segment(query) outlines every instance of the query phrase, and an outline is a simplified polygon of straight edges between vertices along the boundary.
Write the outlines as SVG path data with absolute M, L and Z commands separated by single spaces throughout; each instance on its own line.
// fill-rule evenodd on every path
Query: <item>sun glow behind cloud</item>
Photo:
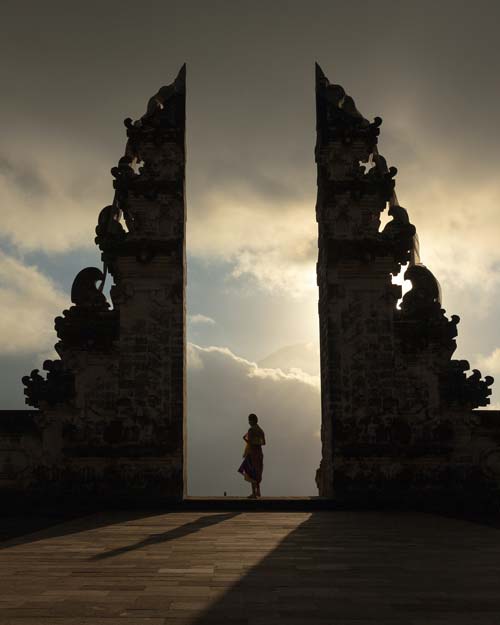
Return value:
M 252 278 L 259 288 L 270 291 L 284 291 L 295 297 L 300 297 L 315 289 L 314 266 L 317 252 L 313 197 L 308 204 L 303 203 L 287 206 L 286 211 L 249 193 L 247 197 L 235 202 L 230 193 L 219 190 L 203 196 L 203 210 L 198 210 L 190 220 L 188 228 L 188 241 L 190 252 L 195 256 L 230 261 L 233 266 L 231 274 L 234 278 Z

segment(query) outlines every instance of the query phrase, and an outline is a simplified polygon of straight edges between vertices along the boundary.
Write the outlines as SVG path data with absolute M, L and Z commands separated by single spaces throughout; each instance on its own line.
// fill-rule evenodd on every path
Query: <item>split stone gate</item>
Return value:
M 340 85 L 331 84 L 317 65 L 316 82 L 318 195 L 316 210 L 319 232 L 318 274 L 322 401 L 322 461 L 317 473 L 318 494 L 348 503 L 427 503 L 435 500 L 497 502 L 500 479 L 500 412 L 472 410 L 488 404 L 493 379 L 452 358 L 456 343 L 458 316 L 446 317 L 437 280 L 419 258 L 417 233 L 406 210 L 398 204 L 395 189 L 396 168 L 389 167 L 377 148 L 382 119 L 366 120 Z M 186 70 L 183 66 L 174 82 L 152 96 L 141 119 L 126 119 L 127 141 L 124 155 L 113 170 L 114 199 L 99 214 L 95 241 L 102 253 L 103 269 L 85 268 L 75 278 L 71 293 L 72 306 L 55 319 L 59 360 L 43 362 L 44 376 L 37 369 L 23 379 L 29 411 L 0 411 L 0 486 L 2 493 L 26 499 L 68 497 L 141 502 L 180 500 L 184 497 L 186 404 L 185 101 Z M 412 287 L 397 308 L 402 288 L 391 282 L 404 266 Z M 112 276 L 111 307 L 102 290 L 106 274 Z M 392 219 L 382 230 L 380 216 L 387 208 Z

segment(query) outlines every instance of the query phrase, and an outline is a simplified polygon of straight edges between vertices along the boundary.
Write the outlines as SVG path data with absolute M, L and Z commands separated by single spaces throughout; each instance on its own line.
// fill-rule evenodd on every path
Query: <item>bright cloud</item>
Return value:
M 193 315 L 189 315 L 189 323 L 197 325 L 197 324 L 204 325 L 215 325 L 215 320 L 210 317 L 206 316 L 202 314 L 195 314 Z
M 319 342 L 309 342 L 290 345 L 286 346 L 267 356 L 258 363 L 259 367 L 266 369 L 273 368 L 280 369 L 285 372 L 289 373 L 297 369 L 316 377 L 319 385 L 320 361 Z
M 500 186 L 494 169 L 489 162 L 473 159 L 469 149 L 452 149 L 456 138 L 434 131 L 439 120 L 429 117 L 429 111 L 416 111 L 408 107 L 398 107 L 385 113 L 388 128 L 382 130 L 380 149 L 390 164 L 400 169 L 395 181 L 399 201 L 406 207 L 419 235 L 422 262 L 428 266 L 443 286 L 445 308 L 448 292 L 467 306 L 472 298 L 475 317 L 484 316 L 490 312 L 500 280 L 500 248 L 497 241 L 500 230 Z
M 48 352 L 57 339 L 54 329 L 54 317 L 60 314 L 69 304 L 67 295 L 63 294 L 51 280 L 40 272 L 36 266 L 27 266 L 15 258 L 0 252 L 0 354 L 18 354 L 33 352 Z
M 317 249 L 317 229 L 314 210 L 314 190 L 306 197 L 299 197 L 292 201 L 288 199 L 285 206 L 282 199 L 267 198 L 247 185 L 241 187 L 229 179 L 223 188 L 209 188 L 199 197 L 204 210 L 197 209 L 189 218 L 188 239 L 190 251 L 195 256 L 229 261 L 233 263 L 232 276 L 238 278 L 250 278 L 261 288 L 270 291 L 284 291 L 296 296 L 309 292 L 316 287 L 314 272 Z
M 203 348 L 191 343 L 188 347 L 188 458 L 189 494 L 194 495 L 222 495 L 224 491 L 232 495 L 246 495 L 250 488 L 236 471 L 242 460 L 243 442 L 242 437 L 248 428 L 247 416 L 251 412 L 256 413 L 267 437 L 263 486 L 263 493 L 267 495 L 316 495 L 314 478 L 320 459 L 320 391 L 318 378 L 297 370 L 287 374 L 279 369 L 265 368 L 235 355 L 227 348 L 213 347 Z
M 476 357 L 476 361 L 473 366 L 479 368 L 483 375 L 489 375 L 493 376 L 498 383 L 500 383 L 500 348 L 495 348 L 490 354 L 486 355 L 480 355 Z M 492 387 L 495 388 L 496 384 Z

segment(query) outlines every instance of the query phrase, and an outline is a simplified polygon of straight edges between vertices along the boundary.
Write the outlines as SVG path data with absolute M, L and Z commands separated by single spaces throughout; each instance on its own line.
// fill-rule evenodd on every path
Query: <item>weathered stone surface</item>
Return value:
M 4 497 L 10 493 L 18 492 L 20 482 L 32 473 L 34 463 L 39 462 L 42 446 L 42 433 L 36 422 L 37 411 L 19 410 L 0 410 L 0 492 Z
M 420 262 L 416 230 L 394 193 L 396 168 L 388 167 L 377 147 L 381 118 L 370 124 L 357 110 L 353 101 L 339 85 L 331 85 L 318 66 L 316 75 L 318 198 L 319 250 L 318 271 L 322 391 L 322 461 L 317 478 L 320 494 L 360 504 L 371 502 L 427 502 L 445 497 L 461 500 L 477 498 L 484 503 L 498 502 L 500 413 L 489 414 L 489 427 L 481 426 L 481 414 L 471 409 L 488 405 L 493 379 L 475 370 L 467 378 L 468 362 L 450 360 L 456 346 L 458 315 L 447 318 L 441 306 L 440 285 L 429 269 Z M 391 280 L 407 264 L 405 277 L 413 287 L 403 298 L 400 309 L 395 306 L 402 292 Z M 380 215 L 387 207 L 392 220 L 380 232 Z

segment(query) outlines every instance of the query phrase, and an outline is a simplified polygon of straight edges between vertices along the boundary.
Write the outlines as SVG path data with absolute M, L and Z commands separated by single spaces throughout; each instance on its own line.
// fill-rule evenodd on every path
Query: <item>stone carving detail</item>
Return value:
M 120 244 L 125 240 L 126 232 L 120 221 L 121 220 L 122 212 L 117 205 L 110 205 L 103 208 L 99 214 L 98 221 L 95 232 L 96 232 L 95 243 L 101 248 L 103 261 L 106 266 L 111 265 L 119 250 Z
M 75 394 L 74 382 L 75 382 L 73 373 L 65 369 L 61 360 L 46 360 L 43 364 L 43 370 L 48 372 L 46 378 L 41 375 L 38 369 L 34 369 L 29 376 L 23 376 L 22 381 L 25 386 L 24 394 L 27 396 L 26 403 L 36 408 L 43 408 L 53 406 L 59 403 L 71 401 Z
M 71 290 L 71 300 L 76 306 L 88 308 L 107 309 L 109 306 L 100 288 L 97 287 L 97 282 L 104 282 L 104 274 L 97 268 L 91 266 L 80 271 L 75 278 Z
M 482 406 L 487 406 L 490 402 L 489 397 L 492 393 L 491 386 L 494 381 L 493 376 L 485 376 L 483 381 L 481 373 L 478 369 L 474 369 L 468 377 L 466 373 L 470 368 L 469 362 L 465 360 L 451 360 L 448 369 L 443 375 L 442 383 L 443 387 L 443 397 L 451 403 L 455 403 L 472 409 Z
M 449 320 L 445 314 L 445 310 L 441 308 L 441 289 L 437 280 L 429 269 L 422 264 L 410 264 L 404 275 L 404 279 L 412 282 L 412 288 L 404 296 L 401 305 L 401 310 L 395 312 L 395 334 L 401 338 L 401 350 L 406 353 L 415 350 L 429 349 L 430 345 L 441 345 L 442 352 L 448 359 L 456 349 L 457 326 L 460 320 L 459 315 L 453 315 Z
M 405 313 L 416 316 L 430 314 L 441 308 L 441 289 L 439 283 L 430 270 L 422 264 L 412 265 L 405 271 L 404 278 L 412 283 L 412 289 L 404 296 L 402 304 L 402 308 Z
M 415 240 L 416 236 L 416 229 L 414 225 L 410 223 L 409 217 L 406 209 L 398 205 L 394 205 L 389 208 L 388 213 L 393 219 L 386 224 L 382 232 L 382 243 L 388 246 L 391 250 L 395 261 L 400 265 L 406 264 L 411 260 L 412 254 L 416 246 Z M 404 278 L 411 280 L 411 277 Z
M 368 137 L 375 142 L 379 133 L 378 129 L 382 122 L 381 118 L 376 117 L 373 123 L 368 122 L 357 109 L 352 97 L 348 96 L 342 86 L 330 83 L 318 65 L 316 65 L 316 84 L 318 120 L 324 129 L 340 138 L 343 143 L 350 143 L 354 138 L 353 131 L 361 132 L 363 136 Z
M 109 304 L 101 290 L 97 286 L 97 282 L 103 283 L 104 275 L 100 269 L 93 267 L 89 267 L 80 271 L 73 282 L 71 293 L 71 298 L 74 305 L 68 310 L 63 311 L 63 316 L 55 318 L 55 328 L 60 342 L 55 346 L 60 354 L 66 349 L 109 350 L 117 339 L 119 331 L 118 320 L 118 311 L 109 311 Z

